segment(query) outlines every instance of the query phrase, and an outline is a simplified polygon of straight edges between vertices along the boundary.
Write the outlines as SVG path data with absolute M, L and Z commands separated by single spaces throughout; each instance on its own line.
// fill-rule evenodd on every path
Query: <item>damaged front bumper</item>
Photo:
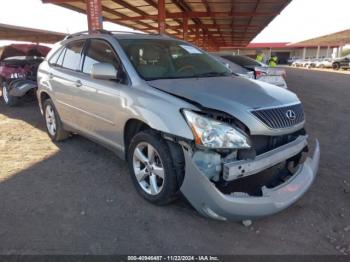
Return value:
M 319 167 L 320 151 L 319 143 L 316 139 L 315 149 L 312 158 L 308 157 L 304 163 L 302 163 L 292 177 L 282 184 L 273 188 L 262 187 L 262 196 L 250 196 L 248 195 L 236 196 L 224 194 L 201 172 L 192 159 L 192 154 L 189 150 L 184 150 L 186 165 L 185 177 L 181 187 L 181 191 L 196 210 L 203 215 L 220 220 L 239 220 L 254 219 L 276 213 L 288 207 L 298 200 L 309 188 L 314 180 Z M 276 159 L 278 152 L 274 152 L 274 154 L 268 155 L 261 161 L 257 170 L 269 168 Z M 302 141 L 297 141 L 282 148 L 282 152 L 294 151 Z M 260 165 L 263 161 L 264 165 Z
M 28 93 L 31 90 L 35 90 L 37 87 L 37 83 L 31 80 L 21 79 L 16 79 L 9 83 L 9 95 L 16 97 L 21 97 Z

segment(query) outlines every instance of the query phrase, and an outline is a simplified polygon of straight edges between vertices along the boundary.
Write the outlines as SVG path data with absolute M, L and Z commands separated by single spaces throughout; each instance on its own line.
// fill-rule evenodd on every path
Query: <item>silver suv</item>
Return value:
M 37 94 L 41 111 L 45 119 L 48 134 L 53 141 L 60 141 L 76 133 L 87 137 L 111 149 L 128 162 L 133 183 L 138 193 L 147 200 L 156 204 L 167 204 L 182 193 L 199 213 L 215 219 L 223 220 L 232 219 L 239 220 L 252 219 L 272 214 L 285 209 L 300 198 L 309 188 L 314 180 L 318 169 L 320 152 L 317 140 L 312 158 L 306 157 L 308 149 L 303 108 L 298 98 L 294 93 L 269 84 L 237 77 L 221 63 L 202 50 L 186 42 L 164 36 L 101 31 L 90 34 L 80 33 L 68 37 L 56 45 L 39 68 Z

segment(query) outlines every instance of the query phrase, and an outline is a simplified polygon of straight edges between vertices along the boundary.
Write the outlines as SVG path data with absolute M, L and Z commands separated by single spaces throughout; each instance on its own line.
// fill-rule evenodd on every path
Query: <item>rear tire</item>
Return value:
M 43 108 L 45 123 L 47 131 L 48 134 L 52 141 L 56 142 L 61 141 L 68 138 L 70 135 L 70 133 L 64 130 L 63 125 L 61 121 L 57 111 L 51 99 L 46 99 L 43 104 Z
M 19 100 L 17 99 L 19 98 L 10 95 L 6 85 L 5 83 L 2 87 L 2 96 L 4 103 L 8 106 L 12 107 L 18 105 Z
M 134 186 L 139 194 L 148 201 L 157 205 L 164 205 L 171 202 L 177 198 L 180 185 L 178 179 L 178 167 L 175 163 L 179 163 L 179 160 L 173 160 L 171 152 L 165 140 L 159 135 L 151 130 L 147 130 L 139 133 L 134 136 L 130 144 L 128 151 L 128 164 Z

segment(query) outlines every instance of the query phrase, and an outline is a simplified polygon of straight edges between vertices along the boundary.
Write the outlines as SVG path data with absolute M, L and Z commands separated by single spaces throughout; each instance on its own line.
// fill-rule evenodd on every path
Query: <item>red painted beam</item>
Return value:
M 184 17 L 183 20 L 183 39 L 186 41 L 188 37 L 188 17 Z
M 156 3 L 152 0 L 144 0 L 147 4 L 157 9 L 158 9 L 158 3 Z M 179 19 L 174 20 L 181 26 L 180 30 L 182 27 L 182 21 Z M 168 13 L 166 9 L 165 11 L 166 11 L 165 16 L 166 18 Z M 166 27 L 168 27 L 167 24 Z
M 211 18 L 215 17 L 216 18 L 225 17 L 246 16 L 268 16 L 277 15 L 277 13 L 265 12 L 232 12 L 234 13 L 228 12 L 189 12 L 181 13 L 183 12 L 179 13 L 173 13 L 169 14 L 168 18 L 180 18 L 186 16 L 190 18 L 197 18 L 206 17 Z
M 239 16 L 240 17 L 264 16 L 274 16 L 278 15 L 278 13 L 272 12 L 232 12 L 234 13 L 228 12 L 179 12 L 175 13 L 169 13 L 166 18 L 176 19 L 185 17 L 192 18 L 201 18 L 205 17 L 212 18 L 227 18 Z M 138 16 L 119 19 L 114 19 L 114 21 L 118 21 L 127 20 L 131 21 L 146 20 L 157 20 L 159 16 L 155 15 L 147 15 L 143 16 Z M 162 1 L 164 0 L 159 0 Z
M 97 30 L 99 29 L 103 29 L 102 16 L 102 7 L 101 0 L 86 0 L 86 11 L 88 23 L 88 27 L 89 31 Z M 41 1 L 45 4 L 49 3 L 54 4 L 66 4 L 72 2 L 84 2 L 80 0 L 43 0 Z
M 246 25 L 236 25 L 232 26 L 229 24 L 218 25 L 210 24 L 204 24 L 202 25 L 190 25 L 189 24 L 188 29 L 196 30 L 197 27 L 201 29 L 248 29 L 259 29 L 260 27 L 261 26 L 255 25 L 248 26 Z M 183 29 L 183 26 L 168 26 L 167 29 L 177 30 L 182 29 Z
M 197 25 L 195 33 L 195 42 L 197 46 L 199 43 L 200 38 L 199 33 L 199 28 Z
M 162 34 L 166 33 L 165 32 L 165 18 L 166 14 L 165 5 L 165 0 L 158 0 L 158 16 L 156 16 L 158 20 L 159 33 Z
M 96 30 L 103 29 L 102 16 L 102 7 L 101 0 L 87 0 L 86 3 L 86 8 L 88 24 L 88 28 L 90 32 Z

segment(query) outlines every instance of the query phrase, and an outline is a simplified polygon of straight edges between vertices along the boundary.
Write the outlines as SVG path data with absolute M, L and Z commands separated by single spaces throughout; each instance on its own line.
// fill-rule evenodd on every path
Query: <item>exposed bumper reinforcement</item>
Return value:
M 258 155 L 255 159 L 251 160 L 245 160 L 237 161 L 225 164 L 224 167 L 223 178 L 228 181 L 230 181 L 258 173 L 298 154 L 304 149 L 307 144 L 307 135 L 303 136 L 299 136 L 296 140 L 260 155 Z
M 181 187 L 181 191 L 196 210 L 203 215 L 216 219 L 223 220 L 229 219 L 234 220 L 254 219 L 276 213 L 288 207 L 298 200 L 308 190 L 315 178 L 318 170 L 320 155 L 320 150 L 319 143 L 316 139 L 316 146 L 312 158 L 307 158 L 306 160 L 289 180 L 275 188 L 269 189 L 265 187 L 262 188 L 263 196 L 259 197 L 247 196 L 238 197 L 224 194 L 220 192 L 210 180 L 205 176 L 201 172 L 192 161 L 191 154 L 184 150 L 186 165 L 186 171 L 184 180 Z

